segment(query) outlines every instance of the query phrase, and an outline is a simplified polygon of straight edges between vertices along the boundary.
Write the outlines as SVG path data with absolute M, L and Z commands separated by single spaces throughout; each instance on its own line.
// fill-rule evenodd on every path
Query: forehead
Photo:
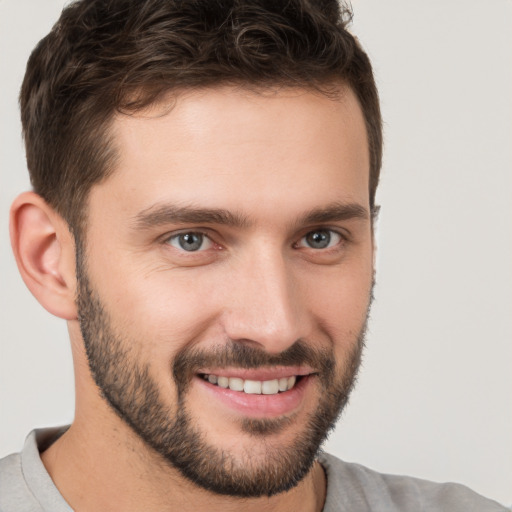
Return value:
M 304 202 L 317 191 L 330 195 L 326 202 L 349 200 L 368 205 L 369 152 L 363 115 L 353 92 L 347 88 L 341 90 L 338 98 L 333 99 L 316 92 L 300 89 L 269 90 L 257 92 L 227 87 L 182 93 L 144 111 L 130 116 L 120 114 L 113 120 L 112 135 L 118 155 L 116 169 L 108 179 L 92 188 L 92 196 L 113 196 L 125 203 L 127 208 L 143 210 L 152 204 L 170 202 L 187 204 L 199 202 L 203 207 L 226 207 L 227 202 L 237 209 L 260 207 L 264 205 Z

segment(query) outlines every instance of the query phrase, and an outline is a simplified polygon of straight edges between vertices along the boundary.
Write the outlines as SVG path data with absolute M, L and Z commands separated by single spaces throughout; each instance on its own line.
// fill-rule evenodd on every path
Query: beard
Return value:
M 78 293 L 77 298 L 80 326 L 91 374 L 103 397 L 120 418 L 150 447 L 160 455 L 164 461 L 196 485 L 217 494 L 241 497 L 271 496 L 288 490 L 297 485 L 310 471 L 324 441 L 333 428 L 347 401 L 355 382 L 364 344 L 366 321 L 350 343 L 352 348 L 341 369 L 337 369 L 333 349 L 319 350 L 304 340 L 298 340 L 285 351 L 276 355 L 232 340 L 208 350 L 201 350 L 187 346 L 177 353 L 172 363 L 172 375 L 176 385 L 177 398 L 174 406 L 168 405 L 163 398 L 158 384 L 151 374 L 150 364 L 141 360 L 132 348 L 141 345 L 114 332 L 110 318 L 98 295 L 90 285 L 85 266 L 79 250 L 77 256 Z M 271 443 L 271 436 L 287 428 L 294 420 L 288 417 L 265 419 L 244 418 L 240 422 L 240 430 L 255 438 L 254 445 L 260 438 L 264 451 L 263 461 L 258 455 L 259 464 L 251 463 L 250 448 L 239 458 L 218 446 L 208 443 L 206 432 L 197 427 L 187 408 L 187 392 L 199 369 L 204 367 L 219 368 L 230 367 L 251 368 L 306 365 L 314 368 L 320 397 L 315 408 L 291 443 L 275 445 Z

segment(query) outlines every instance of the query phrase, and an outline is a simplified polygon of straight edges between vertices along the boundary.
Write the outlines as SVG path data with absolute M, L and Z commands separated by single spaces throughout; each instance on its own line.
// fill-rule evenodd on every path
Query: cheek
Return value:
M 164 367 L 166 372 L 175 354 L 186 345 L 198 340 L 211 323 L 215 313 L 211 298 L 212 292 L 207 281 L 189 272 L 172 272 L 167 269 L 148 269 L 143 266 L 123 264 L 123 259 L 118 257 L 116 266 L 97 266 L 93 275 L 94 285 L 110 317 L 114 331 L 127 341 L 142 359 Z
M 337 353 L 347 353 L 357 341 L 359 335 L 364 327 L 366 322 L 372 289 L 373 275 L 371 264 L 364 264 L 359 266 L 332 268 L 322 278 L 312 279 L 305 288 L 312 313 L 333 342 Z
M 222 315 L 224 307 L 233 297 L 232 279 L 226 279 L 227 272 L 232 276 L 234 269 L 222 266 L 188 269 L 147 267 L 130 253 L 114 258 L 107 255 L 90 260 L 95 262 L 95 267 L 90 269 L 93 283 L 109 313 L 114 330 L 130 342 L 141 358 L 168 372 L 169 364 L 178 352 L 188 345 L 203 342 L 210 344 L 225 342 L 225 335 L 218 320 Z M 313 340 L 323 328 L 334 342 L 336 351 L 345 352 L 352 346 L 365 321 L 372 279 L 372 265 L 369 251 L 361 251 L 357 256 L 336 267 L 322 266 L 292 267 L 295 298 L 297 311 L 314 319 Z

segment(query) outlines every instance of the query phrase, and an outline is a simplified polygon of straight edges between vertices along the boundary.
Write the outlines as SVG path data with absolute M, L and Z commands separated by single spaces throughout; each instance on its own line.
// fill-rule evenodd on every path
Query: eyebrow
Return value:
M 213 209 L 188 206 L 178 206 L 170 204 L 156 204 L 138 213 L 134 218 L 134 229 L 145 229 L 168 224 L 215 224 L 238 228 L 248 228 L 252 223 L 248 217 L 238 212 L 234 212 L 224 209 Z M 370 216 L 368 210 L 361 204 L 336 202 L 307 212 L 293 223 L 298 226 L 356 219 L 367 220 Z
M 243 215 L 223 209 L 217 209 L 199 208 L 191 206 L 186 206 L 182 207 L 170 204 L 158 204 L 142 211 L 134 217 L 134 224 L 136 229 L 142 229 L 161 226 L 167 224 L 217 224 L 240 228 L 246 227 L 250 224 L 248 219 Z
M 311 211 L 307 213 L 295 223 L 299 225 L 306 225 L 320 223 L 340 221 L 355 219 L 368 220 L 370 217 L 369 211 L 363 206 L 357 203 L 350 203 L 336 202 Z

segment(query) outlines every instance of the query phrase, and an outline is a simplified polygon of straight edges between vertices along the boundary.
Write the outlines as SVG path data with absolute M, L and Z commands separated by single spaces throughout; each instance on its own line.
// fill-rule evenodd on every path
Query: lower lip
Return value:
M 309 375 L 301 378 L 292 389 L 284 392 L 271 395 L 257 394 L 249 394 L 242 392 L 235 391 L 212 384 L 200 377 L 196 377 L 197 383 L 202 386 L 204 390 L 217 400 L 247 417 L 260 418 L 270 418 L 290 414 L 296 411 L 302 402 L 307 389 L 312 384 L 313 376 Z

